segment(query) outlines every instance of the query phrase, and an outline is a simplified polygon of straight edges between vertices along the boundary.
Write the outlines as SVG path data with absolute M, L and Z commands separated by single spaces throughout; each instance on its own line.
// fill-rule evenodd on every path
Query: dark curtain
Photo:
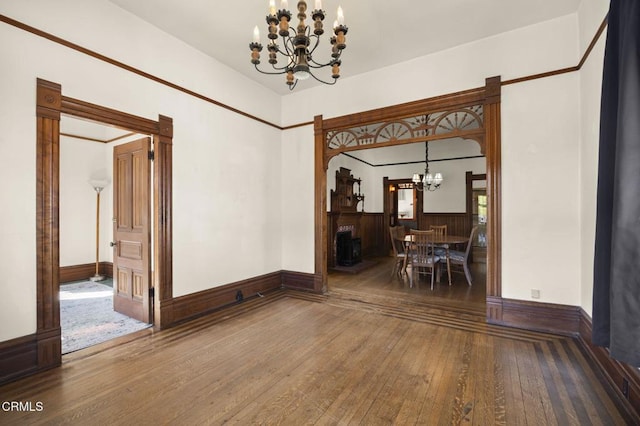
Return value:
M 609 347 L 612 358 L 640 367 L 640 0 L 612 0 L 610 4 L 605 52 L 601 106 L 597 200 L 597 208 L 594 271 L 593 312 L 593 344 Z

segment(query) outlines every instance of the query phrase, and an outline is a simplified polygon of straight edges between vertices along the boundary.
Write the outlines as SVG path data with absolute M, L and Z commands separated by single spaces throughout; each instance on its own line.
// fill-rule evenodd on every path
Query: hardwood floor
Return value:
M 441 282 L 435 284 L 434 290 L 430 290 L 430 282 L 421 274 L 412 287 L 406 274 L 400 276 L 391 274 L 393 266 L 393 259 L 389 257 L 374 258 L 376 266 L 363 271 L 355 276 L 351 274 L 334 272 L 329 275 L 329 291 L 336 294 L 349 293 L 353 295 L 357 294 L 362 297 L 375 296 L 413 301 L 444 306 L 453 309 L 464 309 L 470 313 L 480 315 L 483 319 L 486 315 L 486 263 L 473 263 L 471 267 L 473 279 L 473 286 L 468 286 L 463 273 L 452 273 L 452 286 L 448 285 L 446 271 L 442 274 Z
M 439 287 L 431 295 L 427 285 L 407 290 L 400 281 L 387 281 L 391 269 L 382 264 L 358 275 L 342 274 L 330 275 L 330 292 L 326 295 L 280 290 L 252 299 L 162 332 L 144 331 L 128 338 L 128 343 L 113 342 L 64 356 L 62 367 L 0 387 L 0 398 L 3 402 L 0 424 L 288 424 L 438 425 L 451 424 L 492 425 L 615 425 L 638 424 L 639 419 L 627 412 L 575 339 L 489 325 L 478 319 L 481 308 L 474 302 L 467 304 L 451 303 L 449 291 L 466 293 L 470 289 Z M 41 402 L 43 411 L 20 412 L 4 410 L 4 401 Z M 375 291 L 361 291 L 366 280 Z

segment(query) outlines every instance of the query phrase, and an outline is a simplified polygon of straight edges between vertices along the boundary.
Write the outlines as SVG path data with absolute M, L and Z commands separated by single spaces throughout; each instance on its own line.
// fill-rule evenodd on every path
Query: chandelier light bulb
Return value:
M 260 35 L 258 26 L 257 25 L 254 27 L 253 34 L 253 42 L 255 43 L 259 43 L 260 39 Z
M 321 0 L 315 0 L 315 9 L 318 10 L 322 10 L 322 5 Z
M 276 15 L 276 11 L 275 0 L 270 0 L 269 3 L 269 15 L 274 16 Z
M 284 10 L 288 10 L 288 4 L 287 0 L 281 0 L 281 9 Z
M 301 80 L 305 80 L 309 78 L 310 76 L 309 72 L 302 70 L 296 70 L 294 71 L 294 75 L 297 79 Z
M 427 173 L 424 178 L 424 184 L 429 185 L 433 184 L 434 180 L 434 179 L 431 173 Z
M 344 15 L 341 6 L 339 6 L 337 10 L 337 24 L 341 26 L 344 25 Z

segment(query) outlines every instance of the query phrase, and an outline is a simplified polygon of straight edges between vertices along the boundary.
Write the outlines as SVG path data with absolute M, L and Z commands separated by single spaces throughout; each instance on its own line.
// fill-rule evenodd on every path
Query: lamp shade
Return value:
M 109 184 L 109 180 L 107 179 L 93 179 L 89 180 L 89 183 L 96 191 L 101 190 Z

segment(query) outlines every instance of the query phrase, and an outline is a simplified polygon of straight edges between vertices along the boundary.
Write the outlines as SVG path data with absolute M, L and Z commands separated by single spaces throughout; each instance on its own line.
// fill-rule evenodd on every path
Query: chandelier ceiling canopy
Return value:
M 340 76 L 341 55 L 346 46 L 346 36 L 348 29 L 344 24 L 344 15 L 340 6 L 337 10 L 337 18 L 334 22 L 332 29 L 333 35 L 329 39 L 331 45 L 330 58 L 324 62 L 318 62 L 314 57 L 314 52 L 320 44 L 320 36 L 324 34 L 323 22 L 326 16 L 325 12 L 322 8 L 321 0 L 315 0 L 315 9 L 310 13 L 313 21 L 313 30 L 305 21 L 307 17 L 307 1 L 297 1 L 297 16 L 299 23 L 295 29 L 291 29 L 289 24 L 292 18 L 291 12 L 287 9 L 288 4 L 287 0 L 281 0 L 280 10 L 276 10 L 275 0 L 270 0 L 268 14 L 266 18 L 269 42 L 267 43 L 268 61 L 272 68 L 266 71 L 259 68 L 260 56 L 263 46 L 260 42 L 260 33 L 257 25 L 254 29 L 253 40 L 249 45 L 251 52 L 251 60 L 257 71 L 266 74 L 286 74 L 286 83 L 292 91 L 299 80 L 304 80 L 310 77 L 324 84 L 333 85 Z M 325 67 L 331 67 L 331 81 L 327 81 L 315 75 L 314 71 Z

